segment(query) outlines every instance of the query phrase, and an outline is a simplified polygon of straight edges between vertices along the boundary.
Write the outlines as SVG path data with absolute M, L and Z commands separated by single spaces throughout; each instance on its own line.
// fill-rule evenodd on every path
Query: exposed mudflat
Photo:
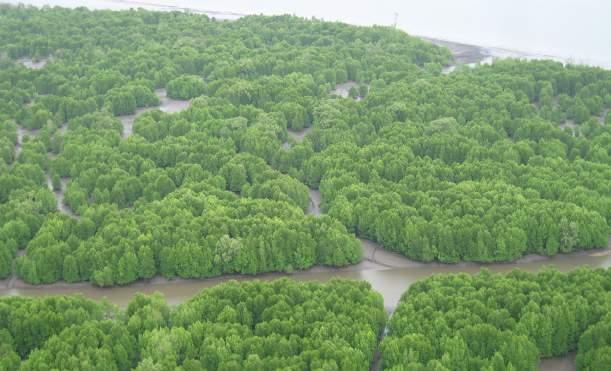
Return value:
M 563 356 L 543 359 L 540 361 L 539 368 L 542 371 L 576 371 L 576 352 L 572 352 Z
M 306 128 L 296 131 L 298 130 L 287 129 L 288 134 L 295 142 L 300 143 L 304 140 L 305 136 L 312 130 L 312 127 L 306 127 Z
M 22 150 L 23 143 L 24 129 L 23 129 L 19 126 L 17 126 L 17 142 L 15 145 L 15 153 L 14 157 L 15 161 L 16 161 L 20 154 Z
M 188 108 L 191 102 L 188 100 L 176 100 L 168 97 L 166 89 L 158 89 L 154 91 L 160 100 L 160 105 L 155 107 L 142 107 L 137 109 L 134 114 L 126 115 L 118 117 L 123 127 L 122 134 L 122 138 L 127 138 L 131 136 L 133 132 L 133 124 L 136 118 L 143 113 L 154 109 L 158 109 L 163 112 L 168 113 L 175 113 L 180 112 Z
M 466 44 L 444 40 L 419 36 L 419 37 L 436 45 L 440 46 L 447 47 L 453 55 L 455 64 L 465 64 L 478 63 L 491 55 L 485 50 L 485 48 L 474 45 Z
M 347 82 L 339 84 L 336 85 L 334 90 L 331 91 L 331 94 L 339 96 L 346 98 L 349 96 L 349 92 L 352 87 L 358 87 L 358 83 L 354 81 L 347 81 Z
M 59 134 L 64 135 L 67 131 L 68 127 L 67 123 L 65 123 L 61 126 L 60 126 L 58 130 Z
M 601 125 L 605 125 L 605 122 L 607 117 L 609 113 L 609 109 L 604 109 L 599 118 L 599 122 Z
M 46 174 L 47 187 L 54 193 L 56 200 L 56 204 L 58 211 L 64 214 L 76 219 L 81 218 L 73 212 L 71 208 L 64 203 L 64 195 L 70 178 L 61 178 L 60 183 L 62 187 L 58 190 L 54 190 L 53 187 L 52 180 L 49 174 Z
M 537 54 L 502 48 L 494 47 L 486 47 L 445 40 L 427 37 L 419 36 L 421 38 L 436 45 L 447 47 L 450 51 L 454 59 L 452 64 L 445 66 L 442 71 L 443 74 L 448 74 L 454 71 L 458 65 L 466 65 L 470 67 L 474 67 L 480 65 L 492 64 L 495 60 L 508 58 L 526 60 L 553 60 L 565 64 L 571 63 L 571 60 L 543 54 Z
M 24 57 L 22 58 L 17 59 L 17 62 L 28 68 L 33 69 L 40 69 L 44 67 L 50 60 L 49 58 L 43 58 L 38 60 L 34 60 L 28 57 Z
M 319 190 L 310 189 L 309 192 L 310 199 L 310 203 L 307 212 L 308 215 L 320 216 L 321 215 L 320 206 L 322 201 L 321 200 L 321 195 Z
M 579 126 L 574 122 L 576 121 L 572 120 L 568 119 L 569 120 L 566 120 L 559 125 L 559 128 L 563 130 L 568 131 L 574 135 L 575 135 L 575 129 Z
M 186 109 L 190 106 L 190 100 L 179 100 L 173 99 L 168 97 L 166 89 L 158 89 L 154 91 L 160 100 L 160 104 L 159 108 L 162 112 L 169 113 L 176 113 L 182 111 Z
M 119 116 L 119 120 L 120 120 L 123 127 L 122 134 L 122 138 L 127 138 L 131 136 L 133 132 L 133 124 L 137 116 L 156 107 L 147 107 L 145 108 L 138 108 L 134 114 L 122 116 Z
M 487 264 L 467 263 L 456 264 L 422 263 L 402 268 L 390 268 L 367 259 L 358 264 L 340 268 L 320 266 L 316 266 L 306 270 L 289 273 L 266 273 L 255 275 L 229 275 L 206 279 L 175 279 L 169 280 L 162 277 L 139 281 L 126 286 L 107 288 L 98 288 L 87 282 L 73 284 L 62 282 L 46 285 L 29 285 L 14 277 L 0 282 L 0 295 L 14 295 L 35 296 L 58 295 L 81 293 L 94 299 L 108 298 L 110 302 L 124 306 L 131 300 L 134 294 L 140 292 L 148 294 L 158 291 L 165 294 L 170 304 L 178 304 L 196 294 L 203 288 L 212 287 L 229 280 L 272 280 L 282 277 L 289 277 L 298 281 L 315 281 L 324 282 L 335 277 L 364 280 L 370 283 L 374 289 L 383 295 L 386 308 L 391 309 L 395 308 L 402 294 L 412 283 L 438 273 L 477 273 L 483 266 L 494 272 L 508 272 L 515 268 L 519 268 L 531 272 L 553 265 L 561 271 L 568 271 L 583 265 L 605 268 L 611 266 L 611 254 L 607 254 L 611 249 L 607 249 L 561 254 L 536 262 L 522 262 Z M 373 258 L 377 260 L 380 249 Z
M 22 127 L 21 125 L 17 124 L 17 142 L 15 146 L 15 160 L 17 159 L 21 152 L 23 148 L 24 139 L 26 136 L 32 138 L 36 137 L 39 133 L 39 129 L 31 130 Z
M 64 199 L 64 195 L 67 188 L 69 182 L 69 178 L 61 178 L 61 189 L 54 192 L 56 197 L 58 209 L 61 212 L 73 218 L 81 218 L 75 214 L 71 208 L 65 204 Z
M 360 238 L 363 250 L 363 258 L 374 263 L 382 266 L 388 269 L 397 268 L 405 268 L 422 267 L 431 264 L 436 264 L 434 263 L 425 263 L 412 260 L 402 255 L 385 249 L 379 244 L 371 240 Z

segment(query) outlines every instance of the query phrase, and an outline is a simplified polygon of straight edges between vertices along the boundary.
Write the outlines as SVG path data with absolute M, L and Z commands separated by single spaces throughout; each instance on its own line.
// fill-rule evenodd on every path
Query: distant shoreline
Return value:
M 406 30 L 402 30 L 412 36 L 420 38 L 438 45 L 448 46 L 454 56 L 456 64 L 470 64 L 484 62 L 491 62 L 497 59 L 513 58 L 531 60 L 553 60 L 564 64 L 583 65 L 611 70 L 611 61 L 598 61 L 551 55 L 537 52 L 530 52 L 507 47 L 479 45 L 468 42 L 449 40 L 442 37 L 435 37 L 412 34 Z M 126 0 L 104 0 L 108 3 L 126 6 L 128 8 L 95 7 L 80 5 L 91 10 L 106 9 L 117 11 L 140 8 L 153 11 L 178 11 L 204 15 L 223 21 L 233 21 L 245 16 L 256 15 L 261 13 L 245 13 L 229 11 L 204 9 L 190 6 L 184 6 L 173 4 L 166 4 L 161 0 Z M 24 0 L 7 3 L 14 5 L 18 3 L 39 7 Z M 67 7 L 60 5 L 56 5 L 50 0 L 50 6 Z
M 149 10 L 157 10 L 176 11 L 191 12 L 199 14 L 204 14 L 214 16 L 219 16 L 223 19 L 228 19 L 226 20 L 241 18 L 250 14 L 236 12 L 211 10 L 196 8 L 187 7 L 183 7 L 178 5 L 168 4 L 159 3 L 146 1 L 132 0 L 108 0 L 111 2 L 130 5 L 133 5 L 147 9 L 143 7 L 148 7 L 153 8 Z
M 445 46 L 453 53 L 455 64 L 465 64 L 490 63 L 497 59 L 503 59 L 512 58 L 528 60 L 550 60 L 562 63 L 562 64 L 581 65 L 592 67 L 596 67 L 608 70 L 611 69 L 611 62 L 602 64 L 590 63 L 586 61 L 580 61 L 562 57 L 545 54 L 540 54 L 500 47 L 491 47 L 466 43 L 439 38 L 417 35 L 411 35 L 440 46 Z

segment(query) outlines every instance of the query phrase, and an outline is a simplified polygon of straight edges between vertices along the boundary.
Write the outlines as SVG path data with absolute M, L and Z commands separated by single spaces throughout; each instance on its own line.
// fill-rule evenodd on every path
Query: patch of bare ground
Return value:
M 287 129 L 287 132 L 289 136 L 290 137 L 297 143 L 301 143 L 308 134 L 312 129 L 312 127 L 307 127 L 300 130 Z
M 319 216 L 321 215 L 320 204 L 321 206 L 321 195 L 319 190 L 311 189 L 309 189 L 310 203 L 307 210 L 306 214 L 310 215 Z
M 573 135 L 575 135 L 576 131 L 577 126 L 578 127 L 574 120 L 567 119 L 559 125 L 559 128 L 566 131 L 570 132 Z
M 601 125 L 605 125 L 606 123 L 606 121 L 609 111 L 608 107 L 606 110 L 605 108 L 599 117 L 599 122 Z
M 343 97 L 343 98 L 347 98 L 349 96 L 349 92 L 352 87 L 356 88 L 358 87 L 358 83 L 354 81 L 346 81 L 348 82 L 337 84 L 334 89 L 334 90 L 331 91 L 331 94 Z
M 131 136 L 133 132 L 133 126 L 134 122 L 139 115 L 150 110 L 157 109 L 166 113 L 177 113 L 186 109 L 190 106 L 191 102 L 190 100 L 177 100 L 168 97 L 166 89 L 156 89 L 155 92 L 160 101 L 160 105 L 155 107 L 142 107 L 137 109 L 133 114 L 120 116 L 118 117 L 123 127 L 122 132 L 122 138 L 125 139 Z
M 571 352 L 563 356 L 541 359 L 539 365 L 539 369 L 542 371 L 572 371 L 576 370 L 576 352 Z
M 33 59 L 29 57 L 23 57 L 18 59 L 17 58 L 17 62 L 21 64 L 27 68 L 34 69 L 41 69 L 52 59 L 48 58 Z

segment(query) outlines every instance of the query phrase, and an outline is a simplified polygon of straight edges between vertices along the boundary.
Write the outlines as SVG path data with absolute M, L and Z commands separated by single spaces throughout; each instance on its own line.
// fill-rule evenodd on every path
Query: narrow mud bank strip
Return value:
M 310 203 L 307 211 L 306 214 L 309 215 L 318 216 L 316 217 L 321 216 L 321 212 L 320 207 L 322 202 L 321 199 L 321 195 L 319 190 L 311 189 L 309 189 Z
M 571 352 L 565 355 L 557 357 L 541 359 L 539 365 L 539 369 L 542 371 L 576 371 L 576 352 Z
M 39 129 L 31 130 L 27 129 L 23 127 L 19 124 L 15 123 L 17 127 L 17 142 L 15 145 L 15 150 L 13 166 L 23 149 L 24 141 L 25 137 L 34 138 L 39 134 Z
M 386 308 L 386 312 L 387 316 L 386 323 L 382 333 L 378 339 L 377 348 L 371 365 L 370 366 L 370 371 L 379 371 L 381 366 L 381 345 L 383 341 L 388 334 L 389 330 L 390 321 L 394 312 L 395 308 Z

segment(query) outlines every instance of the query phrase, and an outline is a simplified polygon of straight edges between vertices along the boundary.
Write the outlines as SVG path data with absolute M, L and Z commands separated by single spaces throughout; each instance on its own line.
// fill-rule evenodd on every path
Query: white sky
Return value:
M 197 1 L 179 0 L 134 0 L 145 3 L 178 5 L 192 8 L 243 13 L 283 14 L 287 13 L 308 17 L 313 16 L 330 20 L 338 20 L 361 25 L 380 24 L 392 25 L 394 18 L 394 12 L 398 12 L 398 27 L 412 34 L 436 37 L 488 46 L 504 47 L 534 53 L 546 54 L 611 66 L 611 0 L 402 0 L 351 1 L 341 0 L 201 0 Z M 49 4 L 68 6 L 87 6 L 97 8 L 126 8 L 138 6 L 117 0 L 22 0 L 22 2 L 38 5 Z M 8 0 L 13 3 L 20 1 Z

